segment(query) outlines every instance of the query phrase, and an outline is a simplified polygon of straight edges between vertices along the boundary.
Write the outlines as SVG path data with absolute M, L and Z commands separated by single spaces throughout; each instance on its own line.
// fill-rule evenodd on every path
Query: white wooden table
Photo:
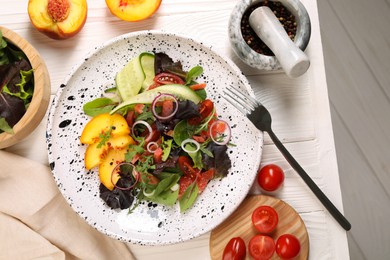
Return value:
M 316 0 L 302 0 L 311 17 L 312 29 L 311 39 L 306 51 L 311 61 L 311 66 L 306 74 L 296 79 L 289 79 L 282 72 L 271 73 L 261 72 L 250 68 L 241 62 L 230 47 L 227 33 L 227 29 L 230 13 L 237 1 L 233 0 L 217 0 L 213 1 L 203 0 L 164 0 L 158 11 L 149 19 L 135 23 L 121 21 L 111 15 L 103 0 L 89 1 L 88 16 L 86 24 L 80 33 L 74 37 L 64 41 L 55 41 L 36 31 L 31 25 L 27 12 L 27 1 L 0 0 L 0 25 L 15 31 L 30 42 L 40 53 L 47 65 L 51 79 L 52 97 L 74 65 L 79 63 L 81 58 L 96 45 L 121 34 L 143 30 L 162 30 L 184 34 L 212 46 L 222 54 L 232 59 L 248 78 L 258 98 L 270 111 L 273 117 L 273 129 L 280 139 L 340 211 L 342 211 L 342 201 L 330 113 Z M 273 163 L 279 164 L 286 172 L 286 180 L 283 189 L 274 195 L 284 200 L 297 210 L 304 221 L 308 230 L 310 242 L 310 259 L 349 259 L 348 246 L 346 233 L 331 216 L 280 154 L 266 134 L 262 164 Z M 138 259 L 209 259 L 209 233 L 187 242 L 166 246 L 142 246 L 128 245 Z M 36 130 L 24 141 L 6 150 L 48 165 L 45 137 L 47 120 L 45 117 Z M 255 184 L 250 193 L 260 193 Z

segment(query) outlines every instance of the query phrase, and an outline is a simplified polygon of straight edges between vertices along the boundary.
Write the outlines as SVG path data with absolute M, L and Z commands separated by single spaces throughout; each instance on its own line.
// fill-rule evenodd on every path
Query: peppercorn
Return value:
M 269 48 L 257 35 L 251 27 L 249 23 L 249 17 L 252 12 L 259 7 L 266 6 L 270 8 L 278 19 L 282 25 L 292 41 L 294 41 L 296 33 L 297 28 L 297 24 L 295 20 L 295 16 L 291 14 L 291 13 L 281 2 L 264 0 L 259 2 L 255 3 L 247 8 L 242 17 L 241 22 L 241 30 L 242 36 L 245 42 L 257 53 L 269 56 L 274 56 L 273 52 Z

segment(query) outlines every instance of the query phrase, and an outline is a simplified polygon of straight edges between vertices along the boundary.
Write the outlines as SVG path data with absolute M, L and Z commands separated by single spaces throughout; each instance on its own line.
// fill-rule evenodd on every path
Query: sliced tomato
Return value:
M 139 115 L 142 114 L 145 106 L 144 104 L 135 104 L 134 109 L 135 113 Z
M 207 185 L 209 181 L 213 178 L 215 173 L 215 169 L 214 168 L 210 168 L 210 169 L 204 172 L 202 172 L 198 174 L 198 178 L 196 179 L 199 190 L 199 193 L 203 192 Z
M 188 122 L 191 125 L 196 125 L 200 124 L 203 120 L 209 116 L 213 110 L 214 106 L 213 102 L 211 100 L 207 99 L 203 101 L 202 101 L 199 106 L 199 113 L 200 115 L 189 119 Z
M 274 240 L 270 237 L 266 235 L 256 235 L 249 241 L 248 248 L 249 253 L 254 259 L 259 260 L 267 260 L 271 258 L 275 251 L 275 244 Z
M 174 104 L 173 100 L 169 99 L 167 99 L 162 102 L 162 108 L 161 115 L 159 116 L 166 117 L 172 115 L 172 114 L 174 110 Z
M 156 177 L 154 175 L 150 174 L 147 173 L 141 180 L 142 182 L 144 181 L 149 184 L 152 185 L 156 185 L 158 184 L 160 180 Z
M 150 90 L 158 87 L 162 85 L 163 84 L 161 84 L 154 82 L 154 83 L 150 85 L 147 89 L 148 90 Z
M 154 77 L 154 82 L 165 85 L 166 84 L 179 84 L 184 85 L 185 83 L 185 81 L 183 79 L 173 73 L 163 72 L 158 74 Z
M 179 181 L 179 192 L 178 197 L 181 198 L 181 197 L 189 186 L 194 182 L 194 179 L 189 176 L 185 175 L 181 177 Z
M 240 237 L 233 237 L 227 244 L 225 247 L 223 254 L 222 260 L 244 260 L 246 256 L 246 248 L 244 240 Z
M 219 121 L 215 121 L 212 123 L 216 122 L 215 123 L 211 129 L 211 134 L 214 138 L 225 133 L 226 127 L 227 127 L 225 122 L 220 120 Z
M 126 121 L 129 127 L 132 127 L 134 123 L 135 117 L 134 112 L 135 111 L 132 110 L 128 111 L 128 112 L 126 116 Z
M 278 215 L 274 208 L 264 205 L 260 206 L 253 211 L 252 216 L 252 222 L 255 228 L 261 233 L 269 234 L 270 233 L 275 229 L 278 223 Z
M 153 158 L 155 163 L 160 163 L 162 161 L 163 149 L 160 147 L 159 147 L 154 151 L 153 156 Z
M 194 169 L 193 167 L 193 163 L 191 158 L 187 156 L 179 156 L 178 160 L 178 164 L 181 171 L 187 176 L 189 176 L 192 180 L 196 180 L 195 179 L 200 172 L 200 170 L 198 169 Z

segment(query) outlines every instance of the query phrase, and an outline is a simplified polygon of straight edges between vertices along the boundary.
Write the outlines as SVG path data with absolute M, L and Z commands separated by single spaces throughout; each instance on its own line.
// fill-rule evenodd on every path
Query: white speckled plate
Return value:
M 222 57 L 205 45 L 189 38 L 173 34 L 153 31 L 145 31 L 120 36 L 96 48 L 82 60 L 80 64 L 74 68 L 58 91 L 50 110 L 47 131 L 47 141 L 49 160 L 54 177 L 63 195 L 77 213 L 96 229 L 114 238 L 133 243 L 149 245 L 171 244 L 191 239 L 212 230 L 233 212 L 246 196 L 255 178 L 262 154 L 263 136 L 244 116 L 221 97 L 223 88 L 231 85 L 253 94 L 248 82 L 237 67 L 228 58 Z M 99 178 L 96 170 L 88 171 L 84 169 L 84 155 L 86 147 L 80 144 L 79 138 L 83 128 L 90 118 L 81 111 L 83 104 L 101 95 L 103 88 L 113 83 L 116 73 L 133 57 L 144 51 L 155 52 L 165 52 L 175 60 L 180 60 L 186 70 L 196 65 L 200 65 L 204 68 L 203 79 L 208 85 L 207 89 L 208 97 L 214 100 L 219 116 L 230 123 L 232 130 L 232 142 L 238 146 L 229 148 L 228 153 L 232 161 L 232 167 L 227 177 L 221 180 L 212 180 L 191 209 L 184 213 L 180 213 L 178 205 L 167 207 L 150 203 L 144 203 L 137 207 L 134 213 L 128 215 L 128 210 L 119 211 L 110 209 L 99 197 Z

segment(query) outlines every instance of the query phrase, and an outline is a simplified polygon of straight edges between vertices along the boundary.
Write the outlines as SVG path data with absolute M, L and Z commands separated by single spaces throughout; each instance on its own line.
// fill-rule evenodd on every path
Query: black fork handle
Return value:
M 298 173 L 313 192 L 325 207 L 340 225 L 347 231 L 351 229 L 351 225 L 349 222 L 340 212 L 315 183 L 305 171 L 293 157 L 273 132 L 272 130 L 268 130 L 267 132 L 279 150 L 292 167 Z

